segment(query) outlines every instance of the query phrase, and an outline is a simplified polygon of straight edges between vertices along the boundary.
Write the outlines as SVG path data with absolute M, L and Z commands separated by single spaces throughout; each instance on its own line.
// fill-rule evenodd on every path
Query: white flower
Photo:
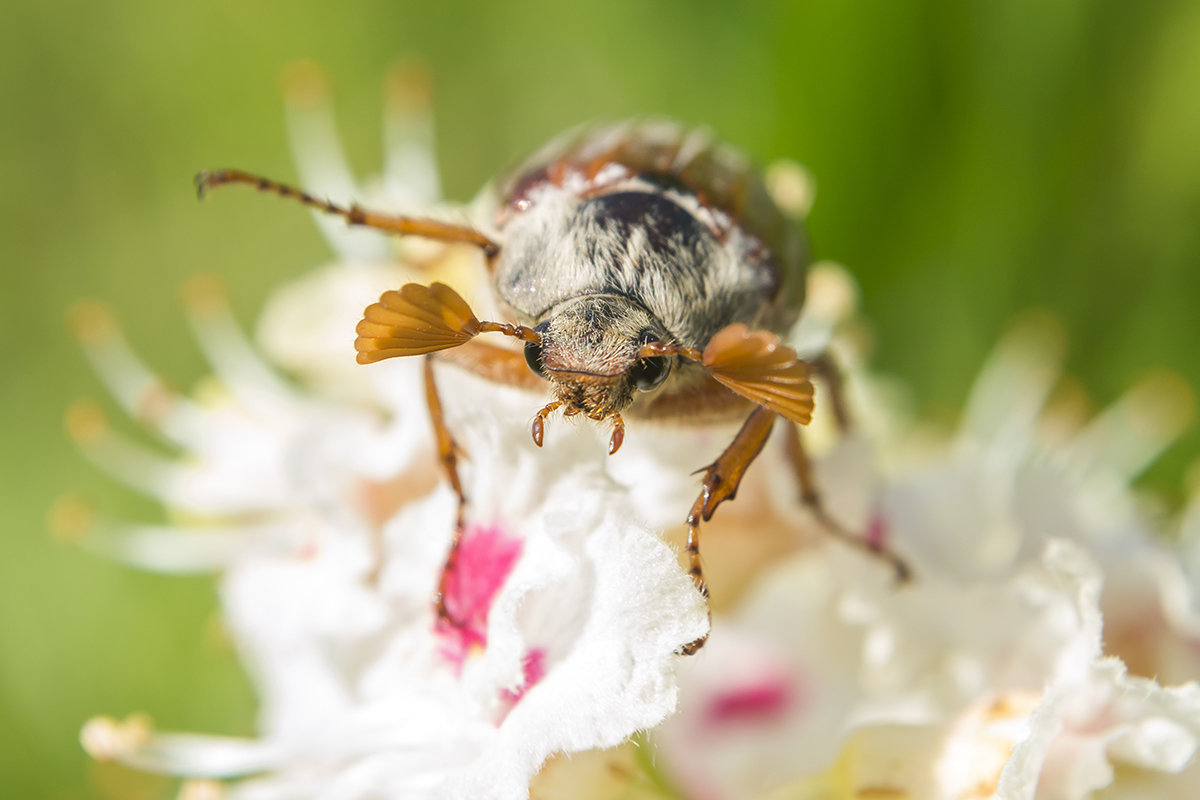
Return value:
M 1194 797 L 1200 789 L 1200 686 L 1178 683 L 1200 675 L 1200 499 L 1184 518 L 1181 556 L 1165 543 L 1127 484 L 1175 436 L 1187 416 L 1188 397 L 1171 378 L 1145 383 L 1086 425 L 1045 404 L 1057 375 L 1054 330 L 1039 320 L 1009 337 L 983 372 L 958 434 L 948 443 L 910 435 L 900 390 L 870 374 L 853 328 L 854 284 L 833 264 L 812 269 L 809 306 L 791 338 L 803 354 L 832 350 L 846 366 L 859 426 L 839 435 L 824 414 L 809 432 L 826 507 L 845 526 L 899 550 L 916 572 L 912 584 L 897 589 L 890 570 L 831 539 L 802 507 L 780 435 L 766 447 L 731 503 L 705 529 L 705 568 L 718 613 L 713 637 L 697 657 L 681 660 L 676 651 L 708 631 L 704 602 L 657 530 L 678 529 L 699 488 L 692 471 L 711 462 L 732 439 L 737 425 L 667 429 L 631 420 L 622 451 L 605 456 L 606 431 L 555 420 L 541 450 L 532 444 L 526 422 L 541 400 L 440 365 L 435 373 L 469 502 L 460 544 L 449 561 L 458 506 L 439 472 L 418 359 L 358 367 L 350 354 L 355 321 L 381 289 L 410 280 L 448 279 L 470 296 L 484 275 L 477 251 L 409 240 L 396 243 L 318 216 L 337 261 L 277 291 L 262 315 L 257 348 L 240 334 L 218 292 L 202 282 L 190 291 L 187 311 L 216 376 L 196 397 L 174 394 L 134 355 L 105 310 L 83 306 L 76 327 L 96 370 L 127 411 L 182 453 L 174 459 L 115 434 L 91 405 L 73 410 L 69 427 L 96 464 L 160 501 L 173 517 L 169 526 L 94 524 L 85 544 L 140 567 L 218 572 L 223 616 L 261 700 L 258 736 L 245 738 L 159 732 L 143 717 L 93 719 L 81 736 L 92 755 L 187 778 L 187 798 L 524 798 L 547 758 L 615 746 L 660 723 L 616 792 L 652 786 L 702 800 L 745 797 L 1072 800 L 1094 797 Z M 437 200 L 430 122 L 412 73 L 394 86 L 386 124 L 388 176 L 360 189 L 339 153 L 322 83 L 307 65 L 292 76 L 291 118 L 303 182 L 317 192 L 422 214 Z M 792 206 L 802 212 L 811 198 L 793 186 Z M 444 206 L 435 212 L 459 220 L 469 212 Z
M 390 245 L 329 229 L 340 263 L 288 287 L 269 304 L 260 338 L 275 362 L 298 368 L 304 387 L 286 383 L 238 332 L 217 293 L 202 286 L 192 291 L 188 309 L 217 378 L 201 401 L 172 393 L 136 358 L 105 311 L 86 305 L 76 314 L 77 330 L 99 374 L 130 413 L 182 449 L 182 458 L 163 457 L 110 431 L 91 406 L 73 411 L 70 427 L 95 463 L 159 500 L 184 521 L 152 528 L 100 522 L 83 541 L 96 549 L 148 569 L 219 571 L 223 615 L 261 700 L 259 737 L 250 739 L 156 732 L 141 717 L 126 725 L 101 717 L 88 724 L 82 738 L 90 753 L 141 768 L 189 777 L 230 779 L 229 795 L 243 798 L 526 797 L 530 780 L 549 755 L 617 744 L 664 719 L 675 708 L 677 650 L 707 632 L 707 609 L 673 552 L 640 518 L 627 493 L 604 474 L 602 448 L 592 428 L 554 427 L 543 451 L 534 447 L 525 422 L 540 400 L 439 367 L 438 382 L 450 426 L 466 458 L 459 467 L 470 503 L 461 545 L 441 587 L 448 618 L 440 618 L 433 604 L 454 530 L 457 501 L 439 476 L 417 359 L 348 370 L 355 318 L 386 284 L 417 268 L 479 274 L 479 255 L 426 243 L 403 247 L 398 269 Z M 321 191 L 344 179 L 334 160 L 309 156 L 330 125 L 310 85 L 305 108 L 296 110 L 305 172 Z M 432 154 L 396 144 L 395 166 L 428 168 Z M 212 793 L 219 783 L 188 783 L 189 793 Z M 392 185 L 421 185 L 421 176 L 401 175 Z
M 111 430 L 96 406 L 85 403 L 72 408 L 67 424 L 85 454 L 108 473 L 154 498 L 189 522 L 165 528 L 101 525 L 85 542 L 136 564 L 161 570 L 219 568 L 250 548 L 299 548 L 329 523 L 365 530 L 378 522 L 380 486 L 409 469 L 430 446 L 430 437 L 419 414 L 389 418 L 357 405 L 331 402 L 298 389 L 279 378 L 240 334 L 218 293 L 208 284 L 191 288 L 188 309 L 199 341 L 217 371 L 198 400 L 171 392 L 132 352 L 104 308 L 89 304 L 75 309 L 75 325 L 88 356 L 112 392 L 131 415 L 185 454 L 176 459 Z
M 819 473 L 838 518 L 887 538 L 909 559 L 917 578 L 902 590 L 889 586 L 860 558 L 831 546 L 804 549 L 766 573 L 734 612 L 717 618 L 708 649 L 684 667 L 681 712 L 655 732 L 662 771 L 690 798 L 762 797 L 1087 798 L 1104 789 L 1106 797 L 1190 797 L 1200 790 L 1200 686 L 1163 687 L 1149 678 L 1169 670 L 1176 680 L 1200 677 L 1188 583 L 1178 562 L 1124 485 L 1175 435 L 1187 415 L 1174 384 L 1156 378 L 1064 441 L 1061 424 L 1051 440 L 1042 406 L 1057 373 L 1047 355 L 1044 320 L 1017 329 L 983 372 L 957 440 L 943 447 L 913 451 L 884 440 L 881 458 L 860 440 L 842 440 L 825 458 Z M 1135 658 L 1148 677 L 1134 677 L 1106 650 Z M 1142 648 L 1129 648 L 1125 631 L 1140 625 Z
M 702 603 L 668 547 L 621 512 L 622 498 L 591 468 L 559 463 L 557 477 L 547 480 L 531 444 L 500 480 L 469 481 L 477 497 L 447 593 L 447 605 L 463 620 L 460 627 L 438 620 L 429 601 L 449 542 L 456 501 L 445 489 L 407 507 L 388 524 L 384 537 L 385 567 L 374 588 L 362 580 L 370 563 L 353 552 L 316 552 L 309 561 L 263 557 L 243 560 L 225 577 L 223 594 L 229 622 L 263 697 L 262 738 L 256 741 L 149 734 L 119 757 L 135 766 L 196 776 L 269 775 L 239 784 L 232 797 L 291 797 L 299 786 L 311 797 L 521 797 L 546 756 L 619 743 L 636 730 L 658 724 L 675 706 L 674 651 L 708 628 Z M 469 437 L 465 440 L 482 456 L 520 453 L 519 442 L 509 440 L 502 451 Z

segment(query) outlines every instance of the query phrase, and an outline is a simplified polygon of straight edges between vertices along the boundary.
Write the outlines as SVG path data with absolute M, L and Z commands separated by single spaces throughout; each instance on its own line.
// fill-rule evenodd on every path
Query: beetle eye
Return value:
M 529 367 L 535 374 L 544 379 L 548 378 L 542 359 L 542 348 L 539 344 L 532 342 L 527 342 L 524 347 L 524 354 L 525 360 Z
M 643 391 L 649 391 L 660 385 L 669 374 L 670 364 L 667 358 L 657 356 L 639 360 L 630 370 L 630 376 L 637 389 Z

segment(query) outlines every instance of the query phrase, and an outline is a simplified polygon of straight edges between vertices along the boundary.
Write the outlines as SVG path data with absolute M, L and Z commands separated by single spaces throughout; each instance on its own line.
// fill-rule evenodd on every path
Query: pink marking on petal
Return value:
M 499 721 L 502 722 L 509 712 L 546 674 L 546 651 L 542 648 L 533 648 L 526 652 L 522 660 L 523 678 L 522 684 L 514 689 L 504 689 L 501 693 L 502 712 Z
M 887 542 L 890 537 L 890 531 L 888 525 L 881 512 L 876 512 L 869 521 L 866 529 L 864 539 L 867 546 L 873 550 L 883 550 L 886 546 Z
M 301 561 L 314 561 L 320 554 L 320 548 L 315 538 L 308 538 L 296 553 L 297 559 Z
M 728 688 L 713 695 L 704 710 L 703 717 L 706 724 L 717 726 L 741 723 L 766 723 L 780 718 L 795 705 L 796 694 L 793 682 L 787 675 L 778 674 L 763 677 L 756 681 Z
M 456 555 L 445 576 L 443 601 L 448 616 L 437 621 L 435 631 L 440 638 L 440 652 L 459 671 L 470 652 L 487 646 L 487 620 L 494 600 L 522 553 L 523 541 L 507 534 L 498 522 L 487 526 L 469 526 L 464 530 Z

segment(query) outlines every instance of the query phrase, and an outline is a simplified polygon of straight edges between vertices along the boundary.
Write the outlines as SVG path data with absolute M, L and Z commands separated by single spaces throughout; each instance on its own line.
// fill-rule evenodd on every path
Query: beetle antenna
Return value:
M 461 346 L 483 332 L 496 332 L 535 344 L 541 344 L 541 334 L 527 326 L 478 320 L 464 299 L 448 285 L 436 282 L 428 286 L 412 283 L 403 285 L 399 290 L 384 291 L 378 302 L 368 306 L 356 328 L 357 337 L 354 343 L 358 363 L 367 364 L 393 357 L 419 355 Z
M 516 325 L 505 323 L 483 321 L 478 324 L 478 332 L 496 332 L 537 345 L 542 344 L 542 338 L 540 333 L 533 329 L 523 325 Z
M 202 199 L 207 191 L 224 185 L 241 183 L 252 186 L 259 191 L 294 200 L 304 205 L 345 219 L 348 225 L 358 225 L 398 235 L 412 235 L 444 242 L 468 244 L 480 248 L 489 259 L 499 253 L 500 245 L 473 228 L 429 219 L 394 215 L 368 211 L 355 204 L 344 207 L 286 184 L 236 169 L 201 171 L 195 177 L 197 196 Z
M 677 356 L 702 364 L 713 378 L 730 390 L 799 424 L 806 424 L 810 421 L 813 407 L 813 387 L 809 379 L 809 366 L 773 332 L 762 330 L 750 330 L 744 323 L 733 323 L 718 331 L 709 341 L 704 350 L 659 342 L 648 342 L 639 348 L 637 357 Z
M 703 362 L 703 354 L 699 349 L 654 341 L 642 344 L 637 353 L 637 360 L 655 357 L 667 357 L 678 356 L 692 361 Z

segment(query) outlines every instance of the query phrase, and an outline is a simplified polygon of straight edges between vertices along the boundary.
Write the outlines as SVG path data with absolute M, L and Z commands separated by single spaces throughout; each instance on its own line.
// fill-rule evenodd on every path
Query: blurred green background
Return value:
M 0 293 L 0 419 L 3 426 L 0 493 L 0 797 L 167 797 L 169 783 L 129 783 L 118 771 L 89 764 L 76 744 L 79 726 L 90 715 L 146 709 L 165 727 L 248 734 L 253 728 L 254 699 L 232 655 L 212 633 L 213 593 L 209 580 L 142 575 L 53 542 L 46 532 L 46 510 L 67 490 L 81 490 L 112 516 L 154 520 L 155 508 L 88 468 L 62 434 L 62 413 L 74 397 L 103 395 L 63 325 L 64 311 L 75 298 L 98 297 L 115 306 L 137 348 L 179 386 L 190 386 L 205 370 L 179 313 L 179 287 L 194 272 L 216 272 L 229 284 L 241 319 L 249 324 L 271 286 L 323 262 L 328 254 L 309 217 L 292 206 L 235 190 L 201 207 L 193 197 L 190 177 L 200 167 L 234 165 L 293 179 L 277 77 L 295 58 L 313 58 L 328 68 L 344 139 L 360 174 L 379 167 L 380 96 L 388 67 L 400 58 L 422 55 L 436 74 L 439 158 L 449 196 L 466 200 L 489 177 L 561 129 L 584 120 L 653 112 L 707 124 L 763 162 L 787 155 L 808 165 L 819 185 L 810 228 L 819 255 L 845 262 L 862 281 L 865 309 L 878 328 L 880 366 L 911 381 L 924 412 L 949 422 L 986 353 L 1017 310 L 1043 306 L 1062 318 L 1072 338 L 1070 369 L 1102 404 L 1153 366 L 1169 366 L 1199 386 L 1200 185 L 1200 3 L 1183 0 L 964 0 L 756 3 L 689 1 L 570 4 L 548 0 L 311 2 L 49 2 L 6 6 L 0 61 L 3 263 Z M 1200 439 L 1193 431 L 1144 478 L 1175 498 Z

